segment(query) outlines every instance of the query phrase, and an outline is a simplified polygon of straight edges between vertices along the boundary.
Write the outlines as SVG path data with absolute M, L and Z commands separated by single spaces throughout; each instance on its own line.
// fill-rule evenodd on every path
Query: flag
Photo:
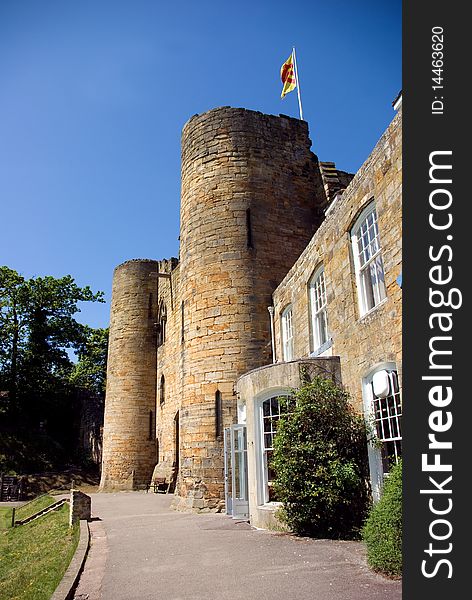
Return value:
M 296 80 L 294 68 L 293 55 L 293 51 L 290 56 L 281 67 L 281 78 L 283 85 L 282 93 L 281 94 L 281 98 L 284 98 L 285 95 L 296 87 Z

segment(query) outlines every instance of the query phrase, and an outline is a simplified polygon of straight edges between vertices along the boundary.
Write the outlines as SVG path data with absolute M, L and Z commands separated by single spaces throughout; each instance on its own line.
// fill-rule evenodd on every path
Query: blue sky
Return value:
M 356 172 L 394 115 L 391 103 L 401 87 L 401 2 L 301 0 L 224 1 L 98 0 L 0 0 L 0 262 L 28 276 L 71 274 L 79 284 L 105 291 L 106 305 L 84 305 L 79 319 L 95 327 L 107 327 L 113 267 L 130 258 L 165 258 L 178 255 L 180 176 L 180 133 L 189 117 L 218 106 L 243 107 L 269 113 L 299 116 L 296 91 L 281 100 L 280 67 L 296 45 L 304 118 L 308 121 L 314 151 L 321 160 L 334 160 L 340 169 Z

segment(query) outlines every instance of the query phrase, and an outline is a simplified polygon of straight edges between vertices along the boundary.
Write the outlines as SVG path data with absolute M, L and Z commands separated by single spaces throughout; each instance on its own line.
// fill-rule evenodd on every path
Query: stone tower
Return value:
M 225 427 L 236 421 L 236 404 L 233 392 L 233 383 L 244 372 L 271 362 L 270 329 L 268 307 L 272 302 L 271 295 L 308 243 L 321 220 L 321 208 L 326 201 L 317 158 L 311 151 L 306 122 L 283 116 L 277 117 L 243 109 L 224 107 L 191 118 L 184 127 L 182 137 L 182 161 L 180 279 L 182 324 L 180 442 L 180 470 L 177 490 L 181 505 L 190 508 L 214 508 L 221 504 L 224 494 L 222 439 L 214 425 L 219 418 Z M 217 394 L 220 399 L 222 415 L 215 415 Z
M 156 385 L 156 366 L 157 273 L 158 263 L 153 260 L 132 260 L 119 265 L 115 270 L 113 280 L 104 425 L 101 489 L 134 489 L 140 485 L 149 483 L 156 460 L 155 425 Z
M 180 259 L 128 261 L 115 270 L 112 299 L 101 489 L 130 489 L 151 481 L 153 467 L 157 461 L 156 473 L 176 473 L 176 507 L 195 509 L 218 509 L 224 501 L 223 428 L 237 422 L 234 382 L 244 372 L 271 362 L 270 320 L 267 308 L 272 302 L 272 293 L 305 248 L 322 219 L 322 210 L 327 202 L 318 160 L 311 150 L 307 122 L 283 116 L 277 117 L 243 109 L 223 107 L 192 117 L 183 128 L 182 141 Z

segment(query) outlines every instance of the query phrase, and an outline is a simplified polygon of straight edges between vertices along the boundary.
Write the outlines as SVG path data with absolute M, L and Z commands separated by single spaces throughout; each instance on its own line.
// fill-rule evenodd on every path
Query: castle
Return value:
M 307 123 L 282 115 L 278 117 L 244 109 L 222 107 L 191 118 L 182 129 L 180 259 L 127 261 L 115 269 L 113 281 L 101 485 L 102 490 L 136 489 L 148 485 L 159 472 L 175 480 L 175 508 L 198 511 L 223 510 L 236 517 L 249 517 L 255 526 L 270 526 L 277 505 L 271 491 L 270 452 L 279 412 L 278 398 L 301 384 L 301 372 L 320 373 L 341 382 L 351 394 L 356 408 L 374 421 L 381 444 L 369 447 L 373 494 L 378 495 L 384 472 L 401 453 L 401 109 L 355 177 L 337 169 L 334 163 L 320 162 L 311 149 Z

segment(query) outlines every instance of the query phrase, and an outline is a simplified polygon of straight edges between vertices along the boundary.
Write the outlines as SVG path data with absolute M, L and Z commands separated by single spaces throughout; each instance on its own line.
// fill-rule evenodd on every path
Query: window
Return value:
M 262 502 L 273 501 L 277 499 L 273 490 L 272 483 L 275 477 L 275 473 L 270 464 L 273 452 L 273 441 L 277 429 L 277 425 L 281 415 L 286 413 L 286 407 L 280 401 L 281 395 L 271 397 L 263 401 L 261 407 L 261 416 L 262 462 L 262 473 L 263 485 Z M 282 396 L 287 397 L 284 393 Z
M 393 362 L 372 372 L 365 380 L 364 395 L 366 417 L 368 422 L 373 430 L 374 440 L 369 449 L 369 460 L 370 464 L 374 497 L 378 498 L 384 477 L 390 470 L 393 465 L 397 463 L 402 453 L 402 438 L 401 427 L 402 409 L 397 370 Z
M 327 345 L 328 341 L 327 311 L 326 294 L 324 270 L 321 266 L 315 272 L 309 283 L 309 295 L 311 319 L 312 337 L 312 351 L 314 352 L 323 348 Z
M 293 318 L 292 305 L 288 305 L 282 313 L 281 317 L 282 335 L 282 347 L 283 351 L 282 353 L 284 361 L 289 361 L 293 359 Z
M 360 308 L 361 316 L 365 314 L 380 303 L 386 296 L 386 290 L 384 272 L 375 205 L 371 203 L 362 213 L 353 228 L 351 234 Z
M 159 391 L 159 400 L 161 407 L 165 402 L 165 379 L 164 375 L 162 375 L 160 380 Z
M 253 248 L 252 226 L 251 223 L 251 210 L 248 208 L 246 211 L 246 219 L 247 241 L 247 248 Z
M 164 303 L 161 303 L 159 309 L 158 318 L 157 335 L 158 333 L 157 342 L 158 347 L 164 344 L 166 337 L 166 322 L 167 320 L 166 307 Z
M 215 394 L 215 435 L 216 439 L 221 439 L 223 434 L 223 425 L 222 402 L 222 397 L 221 393 L 218 389 Z
M 154 432 L 155 428 L 154 419 L 154 415 L 153 410 L 149 411 L 149 432 L 148 437 L 149 441 L 155 440 L 154 439 Z

